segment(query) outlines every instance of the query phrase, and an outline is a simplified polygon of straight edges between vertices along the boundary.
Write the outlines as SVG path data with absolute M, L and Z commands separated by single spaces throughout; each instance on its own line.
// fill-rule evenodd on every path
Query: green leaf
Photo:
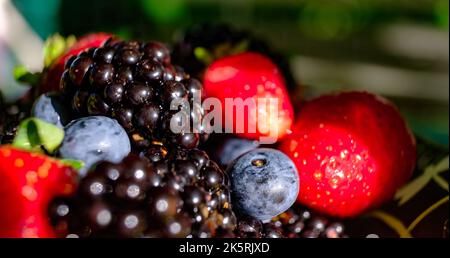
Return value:
M 435 182 L 436 183 L 443 189 L 447 191 L 448 193 L 449 189 L 449 184 L 445 179 L 438 175 L 435 175 L 433 178 Z
M 83 161 L 70 159 L 61 159 L 60 162 L 68 166 L 70 166 L 75 169 L 78 170 L 84 167 L 85 165 Z
M 13 75 L 16 81 L 27 84 L 33 85 L 37 85 L 39 82 L 41 78 L 42 74 L 38 72 L 37 73 L 33 73 L 29 71 L 28 70 L 25 66 L 19 65 L 21 66 L 16 66 L 13 71 Z
M 430 176 L 425 175 L 421 175 L 397 191 L 394 198 L 399 201 L 398 202 L 398 206 L 400 206 L 404 204 L 412 198 L 422 189 L 427 185 L 431 178 Z
M 65 38 L 58 34 L 54 34 L 45 41 L 44 46 L 44 67 L 48 67 L 59 57 L 66 52 L 68 48 L 69 48 L 75 43 L 76 39 L 74 36 L 70 36 L 66 38 Z
M 208 49 L 201 47 L 196 47 L 194 50 L 194 54 L 196 58 L 204 64 L 207 65 L 211 64 L 214 60 L 214 57 Z
M 444 158 L 436 164 L 434 168 L 436 170 L 436 174 L 437 173 L 443 172 L 449 170 L 449 156 L 448 156 Z
M 447 156 L 441 160 L 436 164 L 431 164 L 425 168 L 423 173 L 417 177 L 397 191 L 394 198 L 399 201 L 398 204 L 400 206 L 404 204 L 412 198 L 426 186 L 432 179 L 442 187 L 445 189 L 448 189 L 448 184 L 444 179 L 440 180 L 440 177 L 437 177 L 439 173 L 446 172 L 449 168 L 449 156 Z
M 19 124 L 17 133 L 12 145 L 18 148 L 35 152 L 42 152 L 47 151 L 48 153 L 52 153 L 58 148 L 62 141 L 64 137 L 64 131 L 54 125 L 41 120 L 36 118 L 29 118 L 24 120 Z

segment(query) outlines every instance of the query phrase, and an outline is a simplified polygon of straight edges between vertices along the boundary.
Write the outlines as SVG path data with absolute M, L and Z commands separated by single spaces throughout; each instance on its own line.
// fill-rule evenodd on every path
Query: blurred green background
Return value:
M 238 28 L 249 30 L 288 57 L 295 77 L 302 86 L 302 94 L 308 98 L 324 93 L 345 89 L 364 89 L 384 95 L 396 103 L 416 133 L 428 139 L 448 146 L 449 124 L 449 33 L 449 0 L 399 0 L 395 1 L 381 0 L 313 0 L 309 1 L 297 0 L 164 0 L 107 1 L 83 0 L 76 1 L 50 0 L 0 0 L 0 86 L 8 99 L 14 99 L 25 90 L 13 81 L 11 73 L 14 66 L 21 62 L 33 69 L 40 69 L 42 40 L 56 32 L 64 35 L 79 35 L 95 31 L 106 31 L 115 33 L 124 38 L 153 39 L 171 43 L 182 30 L 199 23 L 226 23 Z

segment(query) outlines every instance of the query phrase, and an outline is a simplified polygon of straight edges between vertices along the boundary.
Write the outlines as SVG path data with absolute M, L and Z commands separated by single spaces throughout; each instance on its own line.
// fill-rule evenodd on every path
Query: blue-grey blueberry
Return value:
M 130 153 L 131 148 L 129 139 L 127 134 L 116 120 L 102 116 L 90 116 L 71 121 L 65 128 L 65 134 L 64 139 L 59 151 L 63 158 L 80 160 L 84 162 L 85 166 L 80 171 L 80 176 L 84 176 L 89 167 L 99 161 L 103 160 L 113 162 L 119 162 Z
M 236 212 L 256 218 L 263 221 L 268 220 L 288 209 L 295 201 L 299 192 L 300 180 L 294 163 L 283 153 L 275 149 L 263 148 L 259 148 L 248 152 L 235 159 L 229 166 L 227 170 L 231 180 L 233 204 L 235 208 Z
M 55 125 L 60 128 L 63 128 L 70 120 L 70 112 L 67 106 L 62 97 L 59 93 L 53 92 L 49 92 L 51 93 L 46 93 L 39 96 L 34 103 L 31 111 L 31 115 L 42 120 Z
M 254 140 L 250 140 L 241 138 L 227 138 L 223 143 L 218 152 L 216 154 L 218 162 L 219 160 L 220 165 L 227 166 L 235 159 L 245 153 L 251 150 L 258 148 L 259 142 Z

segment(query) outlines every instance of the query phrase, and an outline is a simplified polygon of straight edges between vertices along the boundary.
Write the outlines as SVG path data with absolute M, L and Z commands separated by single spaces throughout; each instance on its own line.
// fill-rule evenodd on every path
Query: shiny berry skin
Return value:
M 145 189 L 143 185 L 131 179 L 127 179 L 123 178 L 117 181 L 117 183 L 114 188 L 116 197 L 117 197 L 127 202 L 140 201 L 144 200 L 146 196 Z
M 174 191 L 184 191 L 184 187 L 186 186 L 186 180 L 185 180 L 180 176 L 173 173 L 168 173 L 164 178 L 164 185 L 168 187 L 170 189 Z
M 241 237 L 248 238 L 261 238 L 263 233 L 262 230 L 263 225 L 262 225 L 261 221 L 251 217 L 247 216 L 244 216 L 240 218 L 239 219 L 238 225 L 236 230 L 239 232 L 239 236 Z
M 267 226 L 265 226 L 264 231 L 265 238 L 283 238 L 283 233 L 281 229 L 276 227 L 277 226 L 269 225 Z
M 209 158 L 206 152 L 205 152 L 201 150 L 195 149 L 191 151 L 190 151 L 189 155 L 192 160 L 196 163 L 198 169 L 200 169 L 205 165 L 207 164 L 207 161 L 209 161 Z
M 121 126 L 128 130 L 131 130 L 133 127 L 132 121 L 133 117 L 133 109 L 126 107 L 118 107 L 113 110 L 112 116 L 119 122 Z
M 89 93 L 84 91 L 78 91 L 73 95 L 71 106 L 72 106 L 72 110 L 79 113 L 86 113 L 87 111 L 87 101 L 89 97 Z
M 184 201 L 180 197 L 178 193 L 166 187 L 156 187 L 158 188 L 153 188 L 149 194 L 148 204 L 148 208 L 151 215 L 157 218 L 162 218 L 162 219 L 173 216 L 177 213 L 178 209 L 182 207 Z
M 90 72 L 90 83 L 94 85 L 101 86 L 103 86 L 111 83 L 114 77 L 114 66 L 110 64 L 98 64 L 93 67 Z
M 138 50 L 140 47 L 140 42 L 132 40 L 131 41 L 127 41 L 119 43 L 121 45 L 122 49 Z
M 116 232 L 118 232 L 118 237 L 130 238 L 135 237 L 141 237 L 144 232 L 147 226 L 148 222 L 144 212 L 140 211 L 126 211 L 119 214 L 114 226 L 116 228 Z
M 191 149 L 197 147 L 199 143 L 199 135 L 195 133 L 181 133 L 183 134 L 178 134 L 175 139 L 176 144 L 177 144 L 185 148 Z
M 191 97 L 195 94 L 201 93 L 201 92 L 203 89 L 203 85 L 198 80 L 194 78 L 190 78 L 190 79 L 184 81 L 186 86 L 186 89 Z
M 116 163 L 104 161 L 98 163 L 91 167 L 86 176 L 82 178 L 77 192 L 71 197 L 56 197 L 48 208 L 49 216 L 58 236 L 99 237 L 185 237 L 189 236 L 210 237 L 229 237 L 234 235 L 237 219 L 232 208 L 228 187 L 225 183 L 215 185 L 221 180 L 214 180 L 214 189 L 205 188 L 207 178 L 202 175 L 200 170 L 207 168 L 213 169 L 215 175 L 223 175 L 223 171 L 202 151 L 195 149 L 171 149 L 159 142 L 152 142 L 147 149 L 138 155 L 132 153 Z
M 165 86 L 163 93 L 163 98 L 166 103 L 170 104 L 172 100 L 182 99 L 187 97 L 188 93 L 186 89 L 182 83 L 173 81 L 175 82 L 173 82 L 167 83 L 169 84 Z
M 144 83 L 138 82 L 136 82 L 131 85 L 128 88 L 126 93 L 127 93 L 128 100 L 134 105 L 140 105 L 148 102 L 153 95 L 153 89 Z
M 256 218 L 262 220 L 268 220 L 286 210 L 295 202 L 299 190 L 300 180 L 294 164 L 285 154 L 278 150 L 266 148 L 259 148 L 248 152 L 239 157 L 228 167 L 227 172 L 230 175 L 233 201 L 235 209 L 238 213 Z
M 214 190 L 222 185 L 224 180 L 224 176 L 223 172 L 219 169 L 215 167 L 210 166 L 203 169 L 202 168 L 201 174 L 204 180 L 205 188 L 209 190 Z
M 237 221 L 238 225 L 234 232 L 237 237 L 244 238 L 343 238 L 347 237 L 345 233 L 345 227 L 343 223 L 335 219 L 337 218 L 326 218 L 321 215 L 317 214 L 306 209 L 297 203 L 283 213 L 273 218 L 268 222 L 264 223 L 254 218 L 246 216 L 239 216 Z
M 124 94 L 124 87 L 123 85 L 118 83 L 115 83 L 105 87 L 104 92 L 104 98 L 111 103 L 116 103 L 120 102 Z
M 80 86 L 84 79 L 89 69 L 92 64 L 92 59 L 89 57 L 83 57 L 83 56 L 75 59 L 72 63 L 69 70 L 69 74 L 72 81 L 75 85 Z
M 237 219 L 234 213 L 229 209 L 226 209 L 222 210 L 221 218 L 219 220 L 219 225 L 224 229 L 228 229 L 232 230 L 236 227 Z
M 62 94 L 70 96 L 72 96 L 77 89 L 77 88 L 71 80 L 70 77 L 70 70 L 69 72 L 70 64 L 69 67 L 63 72 L 61 76 L 58 90 L 60 90 Z M 72 58 L 76 58 L 75 56 Z
M 106 230 L 113 222 L 113 212 L 110 205 L 100 201 L 96 201 L 88 204 L 88 208 L 82 211 L 82 218 L 90 224 L 92 232 L 98 234 L 102 234 L 102 231 Z
M 160 107 L 154 104 L 148 104 L 144 106 L 138 111 L 136 118 L 136 124 L 142 128 L 147 128 L 150 132 L 154 130 L 157 126 L 161 115 L 161 111 Z
M 87 104 L 87 113 L 90 115 L 100 115 L 108 113 L 109 109 L 109 105 L 105 102 L 103 100 L 99 95 L 95 94 L 91 94 L 88 98 L 87 101 L 86 106 Z
M 338 94 L 323 96 L 304 104 L 300 111 L 297 122 L 293 129 L 293 133 L 282 142 L 281 149 L 292 158 L 296 165 L 302 181 L 298 200 L 303 204 L 327 214 L 342 217 L 348 217 L 355 216 L 369 209 L 374 208 L 391 198 L 397 189 L 402 186 L 411 175 L 415 165 L 416 155 L 415 140 L 410 130 L 396 108 L 389 102 L 379 96 L 363 92 L 346 92 Z
M 123 167 L 121 164 L 117 164 L 106 162 L 102 162 L 95 165 L 95 170 L 97 171 L 101 171 L 98 173 L 102 173 L 106 180 L 111 184 L 115 183 L 123 174 Z
M 179 238 L 186 237 L 190 232 L 191 224 L 192 224 L 191 220 L 187 215 L 183 214 L 179 214 L 179 215 L 173 217 L 169 219 L 168 220 L 162 230 L 163 231 L 163 235 L 164 237 L 175 238 Z
M 133 71 L 129 66 L 124 66 L 126 67 L 121 67 L 117 70 L 116 75 L 116 80 L 117 82 L 125 85 L 126 84 L 132 82 L 134 78 Z
M 183 195 L 184 200 L 187 207 L 189 207 L 193 209 L 197 209 L 202 202 L 204 201 L 206 194 L 202 189 L 194 186 L 189 186 L 184 188 Z
M 63 73 L 65 69 L 69 68 L 69 67 L 76 57 L 79 54 L 91 48 L 101 46 L 107 39 L 111 38 L 112 35 L 105 33 L 100 32 L 98 33 L 88 34 L 81 37 L 68 49 L 60 56 L 48 67 L 43 71 L 43 76 L 38 86 L 38 93 L 44 93 L 52 91 L 58 91 L 60 88 L 60 81 Z
M 49 212 L 47 212 L 53 216 L 50 217 L 51 221 L 55 222 L 60 220 L 64 220 L 68 218 L 68 216 L 71 211 L 71 209 L 74 209 L 73 205 L 70 199 L 66 197 L 58 197 L 54 199 L 53 199 L 49 206 Z
M 174 165 L 174 172 L 190 182 L 195 182 L 199 176 L 199 170 L 195 162 L 188 160 L 178 160 Z
M 156 61 L 163 64 L 167 65 L 170 64 L 170 52 L 167 48 L 167 47 L 160 43 L 156 42 L 149 42 L 145 44 L 144 43 L 143 49 L 146 57 L 148 58 L 152 58 Z
M 205 94 L 209 97 L 214 97 L 221 100 L 222 106 L 226 108 L 225 101 L 228 98 L 239 98 L 243 100 L 252 101 L 253 105 L 250 105 L 249 115 L 245 115 L 243 121 L 237 120 L 238 114 L 235 109 L 227 114 L 224 109 L 225 124 L 229 124 L 233 123 L 234 131 L 240 136 L 251 139 L 258 139 L 263 136 L 272 138 L 272 142 L 282 138 L 289 132 L 293 119 L 294 113 L 286 87 L 284 79 L 277 67 L 271 60 L 261 54 L 246 52 L 245 53 L 229 56 L 219 59 L 214 62 L 206 69 L 204 77 L 204 86 Z M 238 132 L 237 122 L 241 125 L 245 125 L 243 132 Z M 264 104 L 261 100 L 258 104 L 258 99 L 262 99 L 266 101 Z M 254 133 L 248 128 L 256 128 Z M 269 101 L 272 99 L 277 101 Z
M 136 64 L 139 60 L 140 58 L 140 54 L 138 50 L 136 49 L 128 48 L 124 48 L 115 53 L 114 59 L 115 58 L 117 63 L 119 64 L 126 65 L 132 65 Z
M 92 173 L 83 178 L 83 184 L 80 184 L 80 186 L 77 191 L 81 195 L 88 200 L 99 199 L 104 195 L 112 192 L 111 186 L 110 186 L 107 178 L 106 178 L 102 175 L 98 173 Z
M 94 51 L 93 58 L 96 62 L 109 64 L 112 62 L 114 55 L 115 51 L 114 48 L 109 47 L 105 46 L 107 47 L 102 47 L 98 48 Z
M 144 59 L 138 63 L 139 70 L 138 72 L 138 76 L 143 79 L 150 81 L 158 81 L 162 79 L 163 75 L 163 67 L 159 63 L 152 60 L 146 59 Z
M 61 80 L 64 96 L 71 104 L 74 117 L 83 117 L 95 115 L 104 116 L 116 119 L 126 131 L 133 146 L 138 154 L 154 142 L 160 142 L 170 147 L 195 148 L 208 138 L 205 129 L 201 127 L 189 130 L 174 131 L 170 126 L 171 119 L 176 115 L 175 119 L 181 119 L 179 114 L 170 108 L 172 100 L 181 100 L 184 105 L 191 105 L 193 96 L 192 92 L 200 92 L 202 85 L 198 81 L 191 79 L 177 67 L 171 64 L 169 51 L 163 44 L 155 42 L 143 43 L 136 41 L 123 41 L 112 38 L 100 46 L 88 50 L 69 60 Z M 205 112 L 198 103 L 191 113 L 185 116 L 191 122 L 200 121 Z
M 56 235 L 61 235 L 68 231 L 69 223 L 73 218 L 72 214 L 74 213 L 76 209 L 72 201 L 67 197 L 57 197 L 51 201 L 51 202 L 48 206 L 48 214 L 50 222 L 54 229 Z
M 155 163 L 164 160 L 167 154 L 167 149 L 163 146 L 157 145 L 153 145 L 145 149 L 142 154 L 145 158 L 149 159 L 150 162 Z M 156 166 L 156 171 L 158 171 L 158 169 Z

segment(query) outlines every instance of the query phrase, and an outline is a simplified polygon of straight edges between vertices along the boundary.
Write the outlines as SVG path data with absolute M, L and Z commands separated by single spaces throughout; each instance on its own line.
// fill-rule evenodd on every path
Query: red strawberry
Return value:
M 415 139 L 396 108 L 389 102 L 383 98 L 369 93 L 359 92 L 348 92 L 335 95 L 329 95 L 320 97 L 304 104 L 300 111 L 297 121 L 293 128 L 293 133 L 282 142 L 281 149 L 291 157 L 295 162 L 301 178 L 301 187 L 298 200 L 302 203 L 324 213 L 344 217 L 357 215 L 390 199 L 398 188 L 402 186 L 410 177 L 415 166 L 416 154 Z
M 251 97 L 256 105 L 248 111 L 252 116 L 245 113 L 243 120 L 236 119 L 237 112 L 235 111 L 224 116 L 227 122 L 232 122 L 235 128 L 237 123 L 245 125 L 245 129 L 243 133 L 236 133 L 246 138 L 257 139 L 262 136 L 273 136 L 277 138 L 283 137 L 290 129 L 293 119 L 293 110 L 285 84 L 284 78 L 277 67 L 270 59 L 259 54 L 249 52 L 225 57 L 217 60 L 209 66 L 205 72 L 204 81 L 205 94 L 209 97 L 219 98 L 224 108 L 226 98 L 241 98 L 244 100 Z M 258 105 L 257 98 L 269 99 L 267 98 L 274 98 L 278 100 L 278 104 L 271 106 L 269 101 L 264 105 Z M 277 133 L 274 135 L 270 135 L 269 128 Z M 278 111 L 278 115 L 271 110 L 275 107 Z M 251 132 L 248 128 L 256 128 L 256 132 Z
M 73 56 L 77 55 L 82 52 L 90 48 L 98 47 L 102 45 L 108 39 L 113 35 L 101 32 L 100 32 L 98 33 L 94 33 L 83 36 L 75 42 L 75 44 L 68 49 L 64 54 L 57 58 L 47 70 L 44 76 L 40 86 L 39 93 L 41 94 L 46 92 L 55 91 L 59 91 L 59 85 L 62 74 L 64 71 L 64 66 L 68 59 Z
M 0 191 L 1 195 L 0 202 L 0 206 L 2 210 L 0 213 L 0 237 L 55 237 L 54 231 L 49 223 L 47 212 L 47 207 L 50 201 L 56 196 L 70 194 L 75 190 L 75 173 L 71 168 L 64 165 L 58 161 L 43 155 L 19 150 L 7 145 L 0 146 Z

